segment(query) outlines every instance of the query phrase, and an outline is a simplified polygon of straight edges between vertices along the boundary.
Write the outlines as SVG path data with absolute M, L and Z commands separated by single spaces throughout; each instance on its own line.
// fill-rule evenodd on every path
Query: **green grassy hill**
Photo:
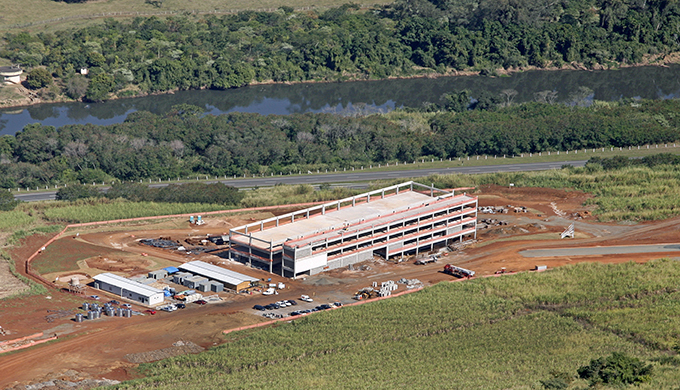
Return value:
M 456 283 L 444 283 L 403 297 L 317 314 L 265 329 L 229 333 L 227 343 L 198 355 L 184 356 L 141 366 L 146 378 L 122 384 L 118 388 L 155 389 L 256 388 L 307 389 L 311 388 L 376 389 L 412 388 L 417 389 L 453 388 L 460 389 L 541 389 L 541 382 L 558 377 L 572 389 L 586 389 L 590 383 L 577 377 L 577 369 L 594 359 L 620 352 L 653 365 L 650 381 L 639 385 L 641 389 L 677 388 L 680 360 L 674 351 L 680 326 L 680 294 L 677 289 L 680 278 L 680 262 L 659 260 L 642 265 L 631 263 L 617 265 L 587 264 L 568 266 L 538 274 L 528 273 Z

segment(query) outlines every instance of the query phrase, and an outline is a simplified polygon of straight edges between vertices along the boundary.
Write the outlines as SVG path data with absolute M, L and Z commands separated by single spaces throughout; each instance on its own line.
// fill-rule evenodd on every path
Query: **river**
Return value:
M 465 76 L 326 83 L 305 83 L 289 85 L 259 85 L 223 91 L 209 90 L 182 91 L 177 93 L 116 100 L 100 103 L 61 103 L 43 104 L 20 108 L 0 110 L 0 134 L 14 134 L 22 129 L 25 125 L 38 122 L 57 127 L 70 124 L 92 124 L 103 125 L 123 122 L 129 113 L 140 110 L 144 110 L 159 114 L 167 112 L 173 105 L 185 103 L 205 107 L 209 113 L 215 115 L 231 112 L 251 112 L 266 115 L 284 115 L 309 112 L 385 112 L 400 107 L 417 107 L 426 102 L 439 102 L 440 96 L 446 92 L 468 89 L 473 97 L 483 91 L 499 94 L 504 90 L 513 90 L 517 92 L 512 101 L 516 103 L 534 100 L 534 94 L 541 91 L 557 91 L 557 102 L 569 102 L 582 86 L 594 91 L 587 99 L 610 101 L 626 98 L 664 99 L 680 97 L 680 65 L 658 66 L 633 67 L 614 70 L 587 71 L 575 70 L 545 71 L 527 71 L 501 77 Z

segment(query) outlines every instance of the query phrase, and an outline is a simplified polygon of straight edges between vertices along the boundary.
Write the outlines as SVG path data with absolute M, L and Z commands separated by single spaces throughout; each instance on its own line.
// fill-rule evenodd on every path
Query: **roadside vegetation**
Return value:
M 264 116 L 247 113 L 233 113 L 217 116 L 201 116 L 202 108 L 186 105 L 176 106 L 166 115 L 137 112 L 130 114 L 124 123 L 106 126 L 72 125 L 57 128 L 35 124 L 28 125 L 14 136 L 0 137 L 0 188 L 16 189 L 39 188 L 68 183 L 130 182 L 205 178 L 211 179 L 330 171 L 416 161 L 420 159 L 456 159 L 479 155 L 503 157 L 591 148 L 624 147 L 656 143 L 669 143 L 680 139 L 680 100 L 658 100 L 654 101 L 599 103 L 586 107 L 544 103 L 533 103 L 482 110 L 448 111 L 443 105 L 438 113 L 406 112 L 358 117 L 344 117 L 328 114 L 303 114 L 284 116 Z
M 522 388 L 585 389 L 592 385 L 608 389 L 634 382 L 642 389 L 666 389 L 675 387 L 680 376 L 676 330 L 679 325 L 677 279 L 680 275 L 680 263 L 669 260 L 658 260 L 643 264 L 612 264 L 584 263 L 562 267 L 542 273 L 525 273 L 497 278 L 482 278 L 460 283 L 443 283 L 406 296 L 312 315 L 267 328 L 230 333 L 225 344 L 200 354 L 177 357 L 141 366 L 140 370 L 147 377 L 122 384 L 116 388 L 175 388 L 180 385 L 188 389 L 210 387 L 237 388 L 366 388 L 369 383 L 371 388 L 470 388 L 481 389 Z M 656 314 L 645 318 L 647 312 Z
M 451 188 L 490 185 L 525 187 L 539 187 L 581 191 L 595 195 L 585 203 L 595 206 L 593 213 L 601 221 L 648 221 L 661 220 L 680 215 L 680 207 L 677 202 L 680 197 L 680 159 L 671 154 L 656 154 L 639 159 L 622 157 L 604 158 L 592 157 L 584 168 L 566 167 L 558 170 L 525 172 L 516 172 L 473 175 L 434 175 L 423 178 L 415 179 L 424 183 L 433 183 L 436 188 Z M 372 182 L 372 188 L 379 188 L 399 182 L 402 180 Z

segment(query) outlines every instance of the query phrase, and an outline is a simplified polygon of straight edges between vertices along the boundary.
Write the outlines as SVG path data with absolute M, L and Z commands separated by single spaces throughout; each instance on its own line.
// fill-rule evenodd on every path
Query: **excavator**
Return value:
M 357 300 L 363 300 L 368 299 L 375 298 L 379 296 L 379 292 L 371 287 L 367 287 L 360 290 L 355 293 L 353 298 Z

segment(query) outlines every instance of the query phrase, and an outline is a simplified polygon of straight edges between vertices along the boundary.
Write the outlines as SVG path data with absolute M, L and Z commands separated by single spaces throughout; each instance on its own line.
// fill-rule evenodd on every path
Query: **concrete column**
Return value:
M 231 257 L 232 252 L 231 247 L 231 241 L 232 233 L 230 229 L 229 234 L 229 240 L 230 248 L 228 252 L 228 259 L 231 260 L 232 260 L 232 255 Z
M 269 247 L 270 257 L 269 272 L 272 273 L 273 261 L 273 241 L 270 241 L 270 249 Z M 282 261 L 283 263 L 283 258 Z
M 308 209 L 306 213 L 306 218 L 309 219 L 310 215 L 310 213 Z
M 278 228 L 279 224 L 279 217 L 276 217 L 276 225 Z
M 263 228 L 263 222 L 261 222 L 260 225 L 260 231 L 261 231 L 265 230 Z
M 325 215 L 325 205 L 323 205 L 322 208 L 322 215 Z
M 385 196 L 385 192 L 383 189 L 381 193 L 381 197 L 383 200 Z
M 249 266 L 252 266 L 252 235 L 250 235 L 249 238 Z

